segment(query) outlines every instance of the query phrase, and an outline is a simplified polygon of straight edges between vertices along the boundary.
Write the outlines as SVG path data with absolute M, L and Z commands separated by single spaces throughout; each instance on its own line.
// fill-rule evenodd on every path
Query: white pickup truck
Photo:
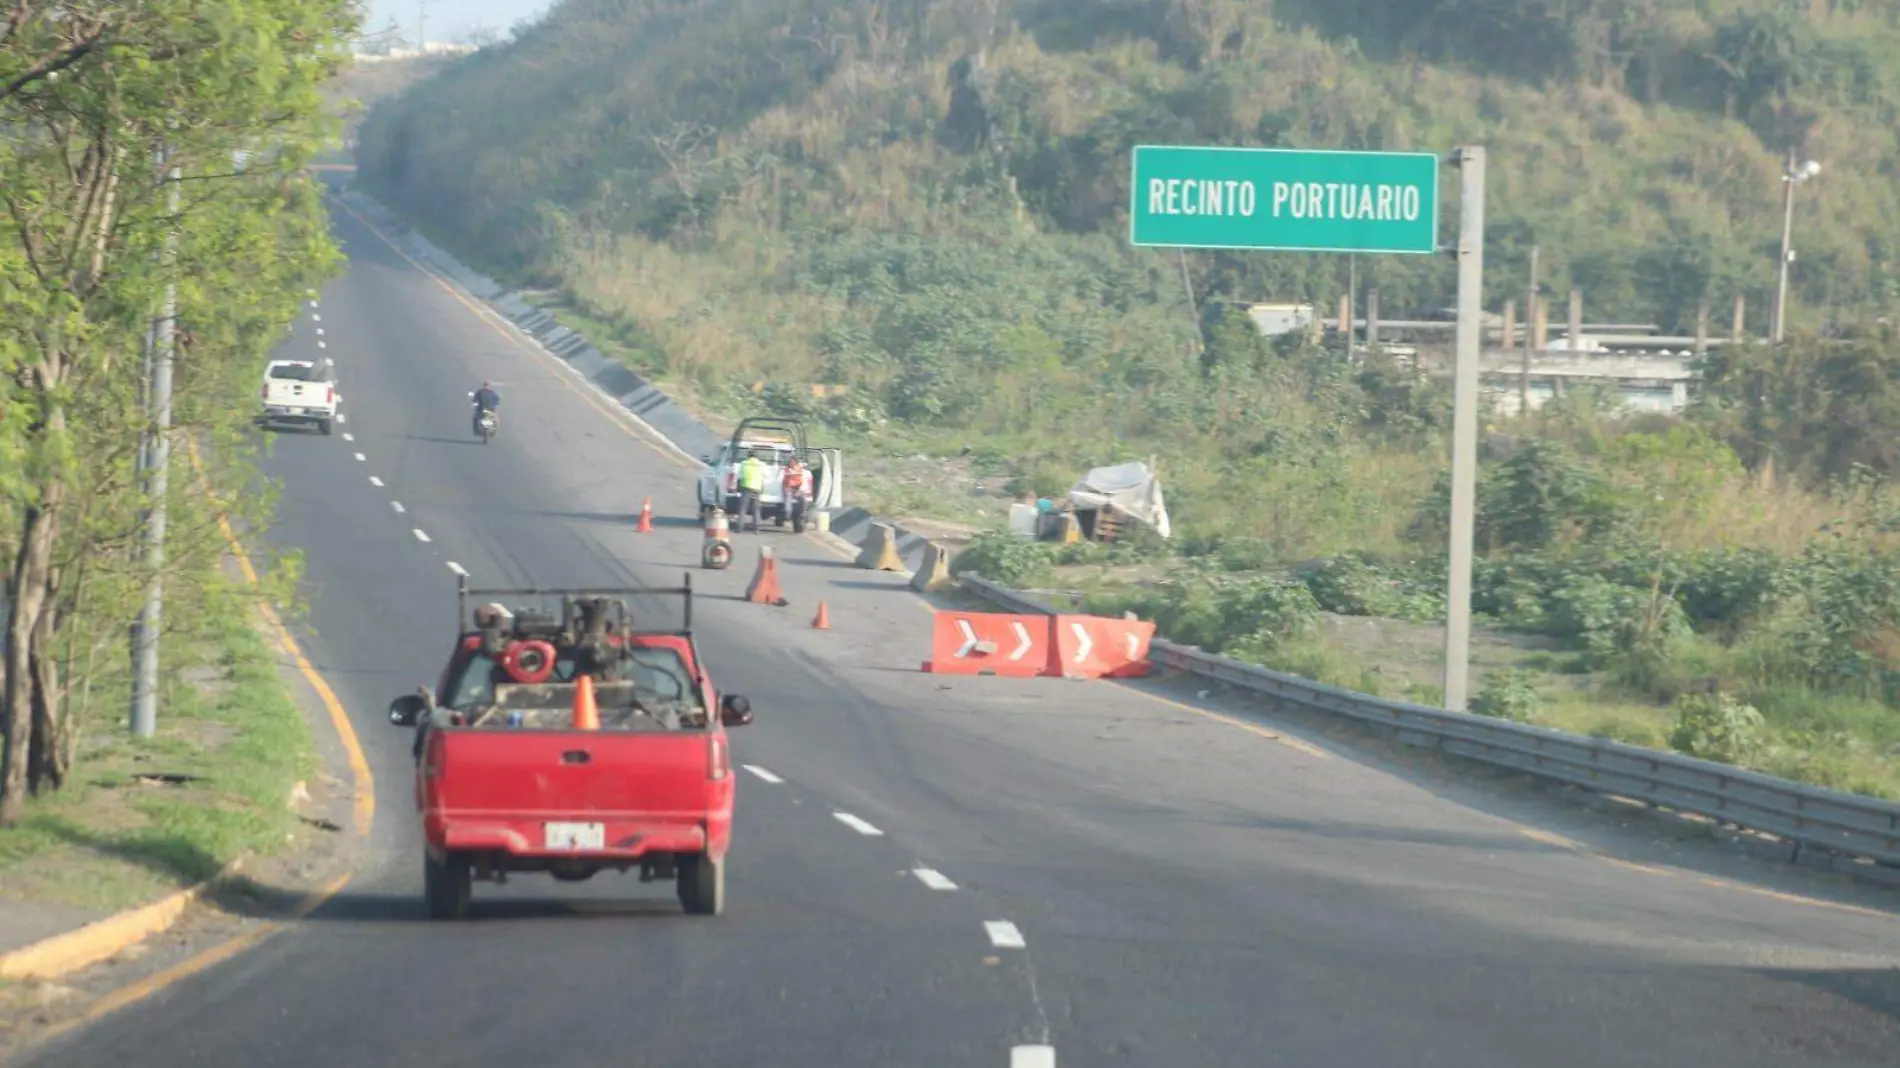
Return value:
M 321 434 L 330 435 L 339 402 L 333 362 L 326 358 L 318 362 L 294 360 L 271 360 L 267 366 L 260 392 L 262 410 L 256 420 L 261 425 L 284 424 L 315 424 Z
M 843 477 L 842 451 L 835 448 L 816 448 L 807 446 L 802 421 L 788 417 L 750 417 L 741 422 L 729 440 L 714 454 L 700 457 L 707 465 L 699 477 L 697 492 L 700 517 L 704 519 L 715 506 L 724 509 L 732 518 L 734 529 L 738 529 L 740 497 L 737 478 L 738 466 L 749 455 L 758 455 L 767 465 L 765 486 L 760 496 L 760 520 L 782 527 L 789 521 L 795 533 L 804 533 L 808 511 L 841 509 Z M 785 462 L 794 455 L 802 458 L 812 477 L 810 502 L 785 502 L 781 483 Z

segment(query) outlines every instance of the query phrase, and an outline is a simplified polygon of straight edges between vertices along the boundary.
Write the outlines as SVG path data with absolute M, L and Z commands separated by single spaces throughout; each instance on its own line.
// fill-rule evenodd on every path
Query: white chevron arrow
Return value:
M 1008 657 L 1012 661 L 1020 661 L 1033 645 L 1033 639 L 1024 624 L 1019 621 L 1012 621 L 1012 626 L 1020 639 L 1020 646 Z
M 1072 628 L 1080 644 L 1073 661 L 1079 663 L 1086 659 L 1092 647 L 1092 642 L 1084 626 L 1079 623 L 1071 623 Z
M 956 625 L 966 640 L 955 655 L 959 658 L 965 658 L 978 645 L 978 639 L 968 620 L 956 619 Z

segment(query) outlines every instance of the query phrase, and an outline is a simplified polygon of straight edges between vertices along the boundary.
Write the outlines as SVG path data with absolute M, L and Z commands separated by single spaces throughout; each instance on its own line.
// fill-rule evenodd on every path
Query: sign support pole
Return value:
M 1458 149 L 1452 159 L 1461 172 L 1460 232 L 1457 250 L 1458 271 L 1448 579 L 1443 696 L 1443 707 L 1449 711 L 1465 711 L 1468 693 L 1472 556 L 1474 539 L 1482 321 L 1483 260 L 1485 227 L 1486 155 L 1484 147 L 1468 146 Z

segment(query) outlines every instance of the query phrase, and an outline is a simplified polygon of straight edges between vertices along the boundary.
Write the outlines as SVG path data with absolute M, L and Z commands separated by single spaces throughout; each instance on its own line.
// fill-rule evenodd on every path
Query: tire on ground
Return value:
M 451 852 L 439 861 L 425 851 L 424 864 L 424 892 L 429 917 L 434 920 L 460 920 L 465 918 L 472 893 L 472 870 L 467 858 Z
M 716 859 L 705 853 L 679 857 L 677 883 L 679 898 L 686 912 L 695 915 L 719 915 L 723 910 L 725 899 L 725 869 L 724 858 Z

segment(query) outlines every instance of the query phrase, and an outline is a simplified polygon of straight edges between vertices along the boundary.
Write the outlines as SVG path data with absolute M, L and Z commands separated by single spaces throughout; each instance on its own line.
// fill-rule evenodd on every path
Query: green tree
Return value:
M 318 197 L 302 166 L 329 135 L 319 88 L 337 71 L 355 16 L 347 0 L 77 0 L 56 5 L 19 4 L 0 27 L 0 192 L 14 240 L 0 244 L 0 441 L 8 459 L 0 489 L 10 510 L 7 591 L 13 609 L 0 705 L 5 744 L 0 781 L 0 826 L 19 820 L 27 790 L 58 788 L 72 753 L 68 695 L 76 649 L 129 619 L 146 574 L 134 550 L 142 503 L 131 464 L 146 426 L 139 406 L 140 348 L 165 284 L 177 285 L 181 343 L 174 412 L 178 436 L 226 446 L 247 412 L 254 354 L 279 339 L 305 289 L 335 263 Z M 204 568 L 217 557 L 188 522 L 179 526 L 175 568 Z M 154 161 L 161 144 L 178 173 L 179 211 L 166 207 L 172 179 Z M 178 234 L 174 254 L 160 258 L 170 233 Z

